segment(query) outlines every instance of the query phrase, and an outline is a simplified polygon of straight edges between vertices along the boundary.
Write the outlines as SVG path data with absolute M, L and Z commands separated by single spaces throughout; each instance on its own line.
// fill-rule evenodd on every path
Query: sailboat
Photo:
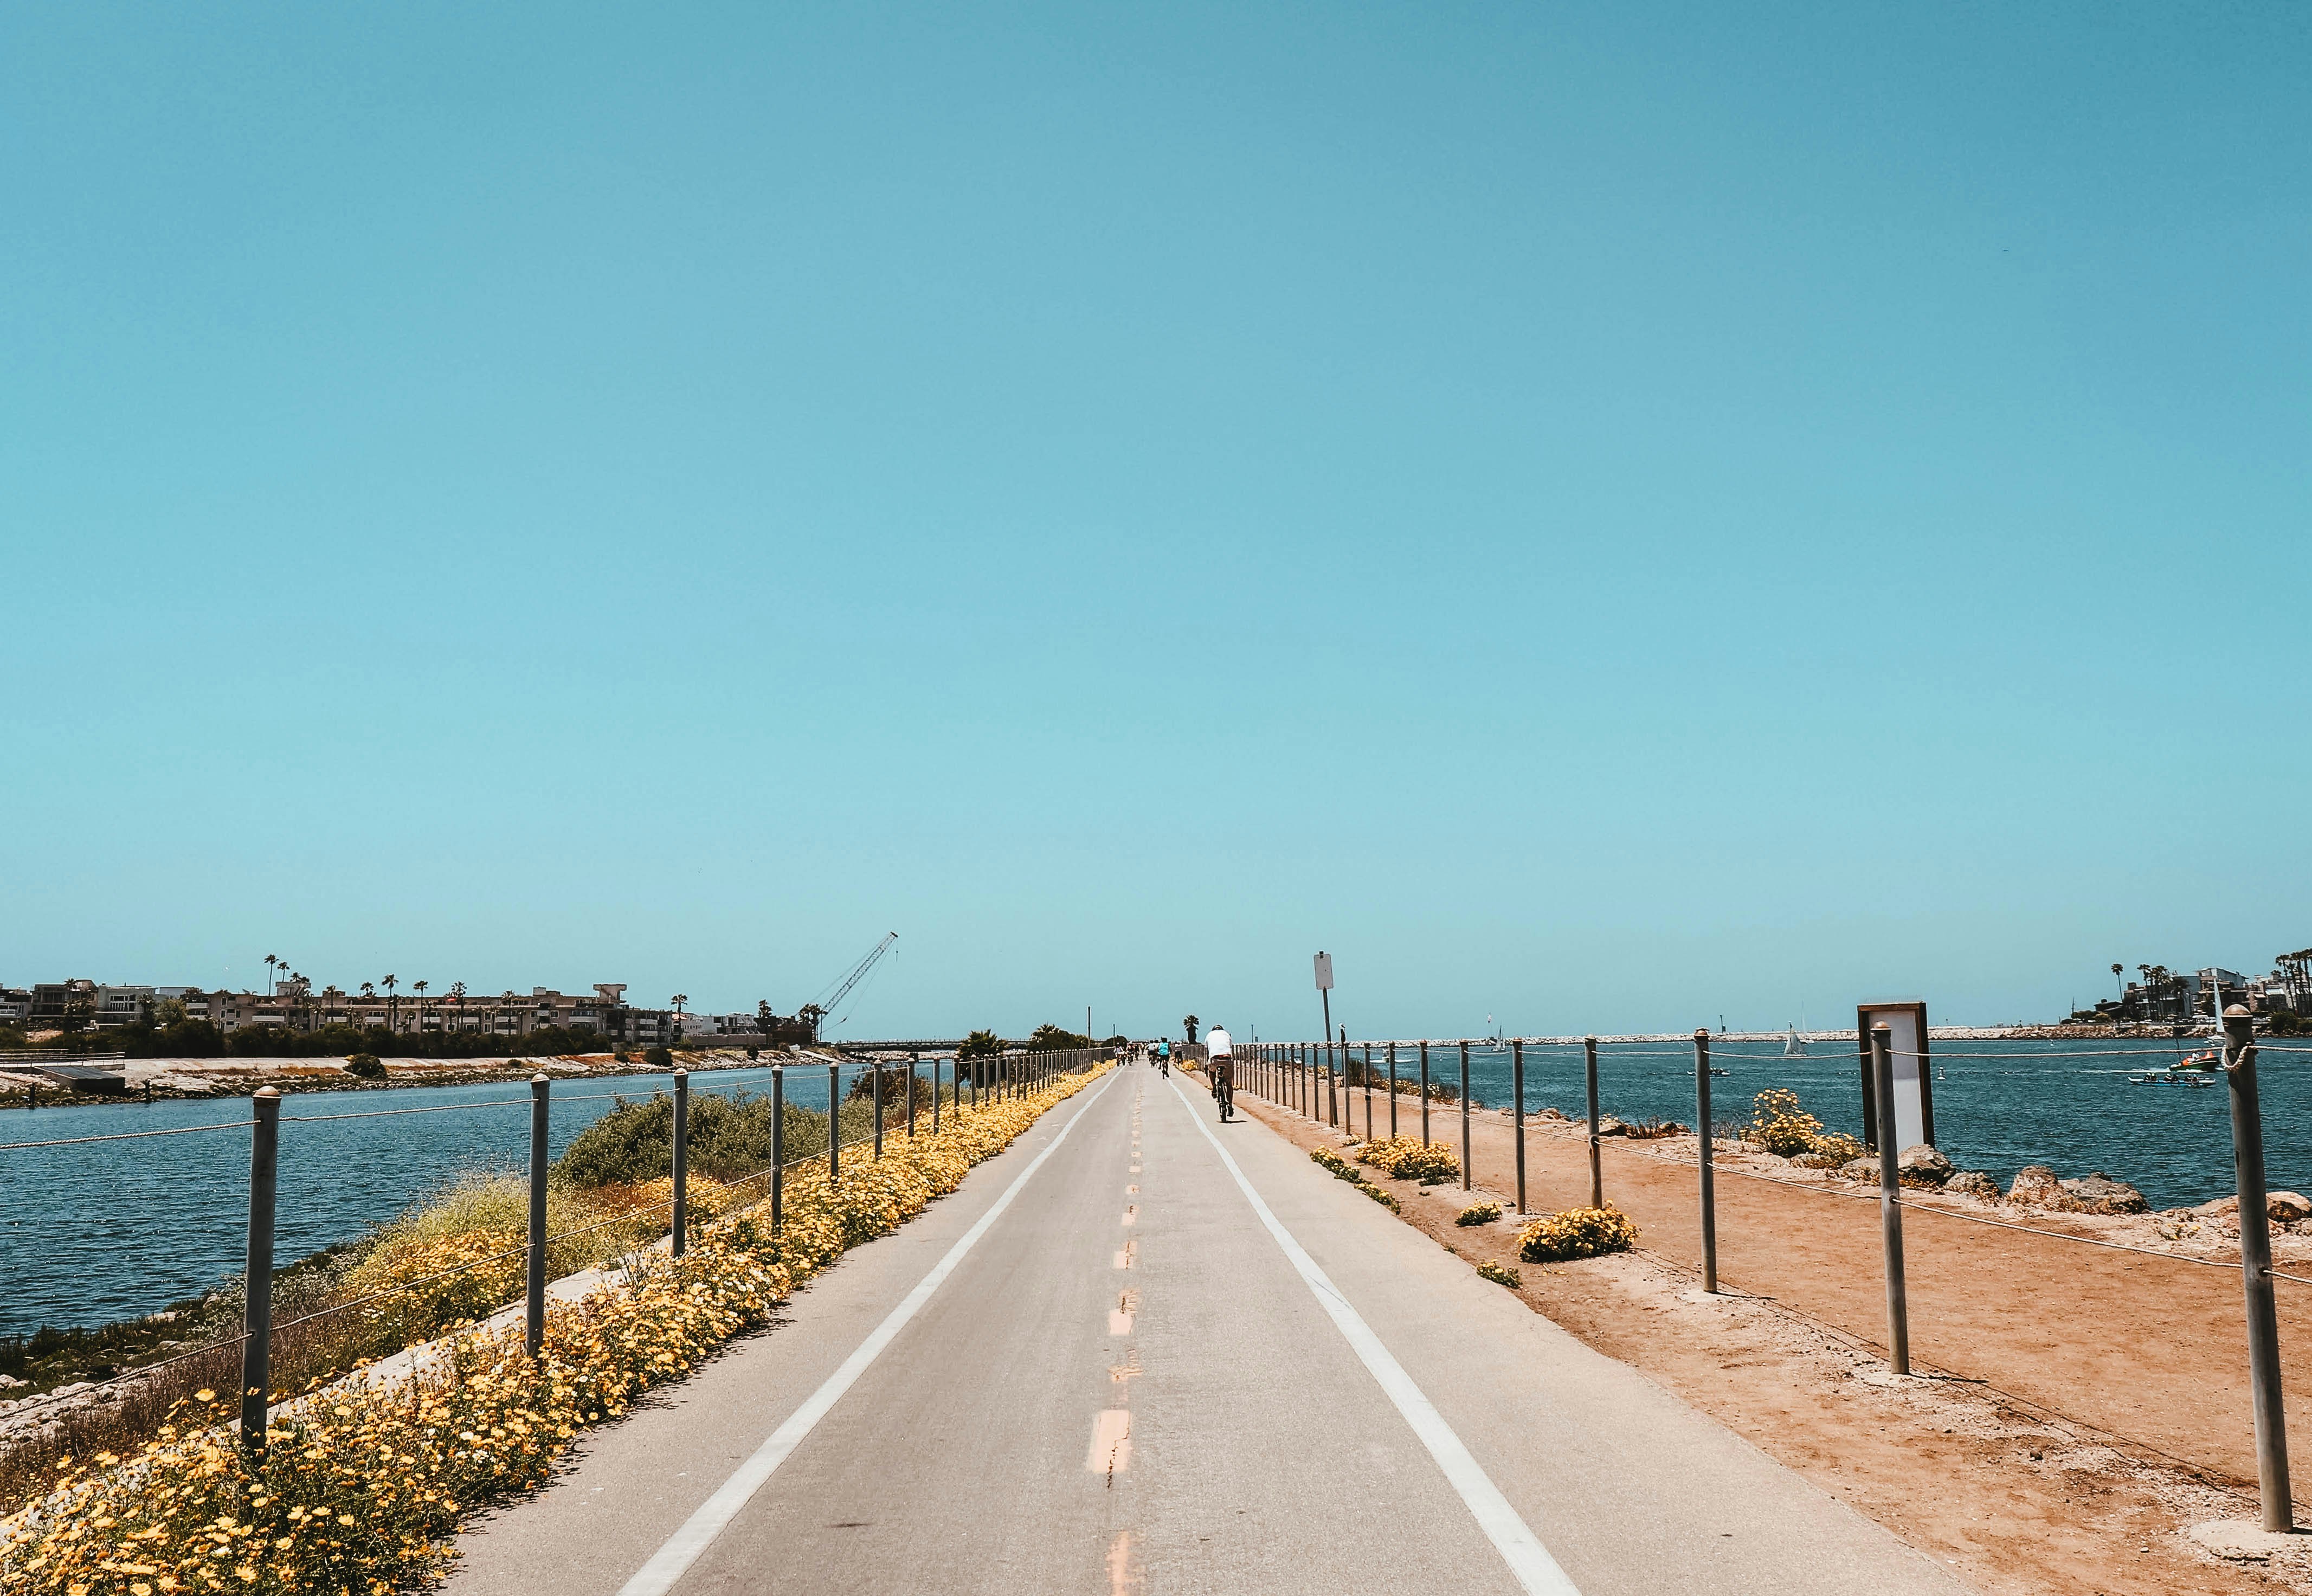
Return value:
M 1807 1057 L 1805 1043 L 1794 1025 L 1789 1029 L 1782 1056 L 1786 1057 Z

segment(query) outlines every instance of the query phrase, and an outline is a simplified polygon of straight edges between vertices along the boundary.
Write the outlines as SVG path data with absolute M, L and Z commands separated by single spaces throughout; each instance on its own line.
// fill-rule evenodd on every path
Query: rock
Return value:
M 1598 1133 L 1601 1136 L 1624 1135 L 1627 1128 L 1624 1121 L 1613 1116 L 1600 1116 Z
M 2267 1214 L 2273 1222 L 2290 1224 L 2312 1217 L 2312 1202 L 2295 1191 L 2267 1192 Z
M 1541 1119 L 1563 1122 L 1567 1121 L 1569 1117 L 1563 1112 L 1554 1108 L 1544 1108 L 1538 1111 L 1535 1117 Z
M 2106 1215 L 2146 1213 L 2149 1205 L 2140 1190 L 2101 1171 L 2095 1171 L 2086 1178 L 2060 1181 L 2061 1188 L 2076 1199 L 2083 1211 Z
M 1984 1171 L 1968 1171 L 1956 1173 L 1943 1183 L 1944 1191 L 1973 1197 L 1986 1201 L 1999 1201 L 2002 1195 L 1994 1179 Z
M 1882 1177 L 1878 1160 L 1875 1156 L 1866 1155 L 1851 1160 L 1837 1168 L 1835 1172 L 1842 1178 L 1852 1180 L 1876 1182 Z
M 2236 1215 L 2238 1207 L 2238 1197 L 2234 1196 L 2220 1198 L 2199 1205 L 2190 1210 L 2193 1214 L 2204 1217 L 2220 1217 Z
M 1898 1155 L 1897 1165 L 1899 1174 L 1937 1185 L 1944 1185 L 1954 1173 L 1955 1167 L 1948 1158 L 1930 1144 L 1922 1144 L 1903 1149 Z
M 2007 1194 L 2007 1200 L 2012 1203 L 2044 1207 L 2060 1211 L 2077 1211 L 2080 1206 L 2080 1199 L 2068 1190 L 2051 1167 L 2033 1164 L 2019 1170 Z

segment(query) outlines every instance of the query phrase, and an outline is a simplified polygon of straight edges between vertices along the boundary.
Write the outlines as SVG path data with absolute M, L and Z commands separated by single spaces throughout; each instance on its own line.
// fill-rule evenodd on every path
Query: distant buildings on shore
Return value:
M 2153 1022 L 2206 1019 L 2238 1003 L 2255 1013 L 2312 1017 L 2312 948 L 2278 956 L 2271 974 L 2254 978 L 2216 966 L 2184 973 L 2160 965 L 2137 965 L 2139 979 L 2124 981 L 2124 967 L 2114 966 L 2115 979 L 2124 981 L 2119 995 L 2072 1013 L 2073 1023 Z
M 757 1014 L 703 1015 L 629 1004 L 625 983 L 600 983 L 582 995 L 534 987 L 527 995 L 473 994 L 458 983 L 440 994 L 420 988 L 379 995 L 372 987 L 350 993 L 330 985 L 316 991 L 304 978 L 290 978 L 266 994 L 184 986 L 108 985 L 85 978 L 22 987 L 0 987 L 0 1023 L 28 1032 L 102 1030 L 156 1019 L 163 1004 L 182 1004 L 184 1020 L 210 1022 L 223 1036 L 253 1026 L 271 1025 L 302 1033 L 331 1025 L 384 1028 L 394 1034 L 422 1038 L 450 1033 L 514 1038 L 548 1029 L 594 1030 L 609 1045 L 639 1047 L 757 1031 Z

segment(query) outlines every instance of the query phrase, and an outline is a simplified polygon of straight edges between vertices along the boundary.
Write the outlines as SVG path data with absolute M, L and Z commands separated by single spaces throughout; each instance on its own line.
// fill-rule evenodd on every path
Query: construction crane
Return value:
M 819 1022 L 840 1006 L 844 999 L 863 979 L 897 939 L 898 933 L 891 932 L 876 943 L 860 961 L 844 977 L 826 1001 L 804 1005 L 798 1013 L 798 1017 L 810 1024 L 815 1039 Z
M 823 1000 L 805 1004 L 792 1016 L 775 1015 L 766 1001 L 758 1003 L 758 1030 L 774 1045 L 810 1044 L 819 1041 L 819 1025 L 839 1006 L 897 939 L 897 932 L 888 934 L 836 983 L 830 995 Z

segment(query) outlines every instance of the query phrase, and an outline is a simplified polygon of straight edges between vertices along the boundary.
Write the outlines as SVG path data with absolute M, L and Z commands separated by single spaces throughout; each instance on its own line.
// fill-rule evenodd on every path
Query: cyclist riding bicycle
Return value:
M 1169 1078 L 1169 1066 L 1170 1056 L 1169 1039 L 1163 1039 L 1156 1042 L 1154 1049 L 1156 1060 L 1160 1072 L 1165 1077 Z
M 1223 1027 L 1214 1024 L 1206 1035 L 1207 1056 L 1214 1098 L 1220 1108 L 1220 1119 L 1223 1124 L 1232 1120 L 1233 1101 L 1233 1065 L 1231 1039 Z

